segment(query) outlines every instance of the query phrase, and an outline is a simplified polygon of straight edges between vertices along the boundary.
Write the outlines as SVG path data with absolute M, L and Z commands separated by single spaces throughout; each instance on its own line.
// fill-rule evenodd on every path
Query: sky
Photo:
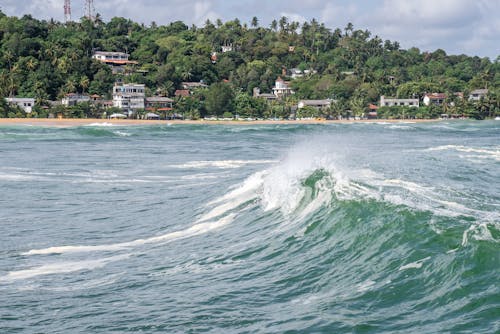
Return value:
M 313 0 L 291 0 L 283 1 L 259 0 L 94 0 L 95 9 L 107 23 L 114 16 L 129 18 L 136 22 L 150 25 L 154 20 L 159 26 L 180 20 L 189 25 L 194 24 L 201 27 L 207 19 L 214 21 L 220 18 L 223 22 L 237 18 L 242 22 L 249 23 L 254 16 L 258 18 L 261 26 L 269 26 L 272 20 L 285 16 L 292 20 L 302 22 L 315 18 L 330 28 L 344 28 L 349 22 L 353 23 L 355 29 L 368 29 L 373 36 L 377 35 L 384 40 L 398 41 L 402 48 L 418 47 L 422 51 L 444 50 L 449 54 L 465 54 L 473 56 L 488 57 L 494 61 L 500 54 L 500 0 L 333 0 L 329 1 Z M 40 19 L 49 19 L 64 20 L 63 0 L 0 0 L 0 9 L 9 16 L 20 16 L 28 14 Z M 85 0 L 71 0 L 73 20 L 83 16 Z

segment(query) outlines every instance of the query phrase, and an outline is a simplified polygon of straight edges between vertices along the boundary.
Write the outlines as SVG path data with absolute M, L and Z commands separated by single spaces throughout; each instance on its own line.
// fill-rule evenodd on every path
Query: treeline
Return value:
M 416 48 L 403 50 L 397 42 L 385 41 L 366 30 L 357 30 L 349 23 L 345 28 L 333 30 L 314 20 L 300 24 L 283 17 L 266 27 L 261 26 L 256 16 L 248 24 L 237 20 L 211 22 L 207 20 L 202 27 L 190 26 L 178 21 L 165 26 L 139 24 L 124 18 L 115 17 L 106 23 L 98 16 L 94 22 L 84 19 L 80 22 L 62 23 L 55 21 L 38 20 L 28 15 L 21 18 L 7 16 L 0 11 L 0 96 L 34 97 L 39 105 L 44 105 L 49 100 L 58 100 L 66 94 L 75 92 L 97 94 L 110 98 L 113 84 L 118 78 L 125 82 L 144 83 L 148 88 L 148 95 L 172 96 L 184 81 L 202 81 L 209 85 L 210 90 L 177 100 L 177 108 L 183 112 L 201 116 L 225 113 L 253 116 L 284 114 L 300 99 L 334 99 L 340 101 L 327 112 L 342 115 L 347 109 L 356 115 L 362 113 L 369 103 L 376 103 L 381 95 L 404 98 L 421 97 L 428 92 L 438 92 L 453 96 L 453 92 L 464 92 L 465 100 L 443 108 L 457 108 L 452 111 L 481 118 L 499 114 L 500 56 L 494 60 L 463 55 L 448 55 L 442 50 L 423 52 Z M 259 87 L 262 92 L 270 92 L 278 76 L 286 76 L 292 68 L 311 71 L 306 76 L 291 81 L 296 95 L 270 105 L 251 97 L 253 88 Z M 113 75 L 109 67 L 90 58 L 96 50 L 127 52 L 139 64 L 126 75 Z M 490 92 L 485 100 L 475 104 L 467 102 L 468 92 L 486 87 Z M 443 110 L 431 110 L 425 117 L 440 114 Z M 232 51 L 221 53 L 222 46 L 232 46 Z M 397 118 L 398 111 L 384 111 Z M 215 51 L 218 55 L 215 62 L 210 57 Z

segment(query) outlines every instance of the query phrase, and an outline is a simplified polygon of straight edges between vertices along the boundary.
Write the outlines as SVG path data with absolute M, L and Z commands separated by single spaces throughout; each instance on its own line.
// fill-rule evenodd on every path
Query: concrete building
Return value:
M 86 102 L 90 102 L 90 96 L 83 94 L 73 93 L 69 93 L 65 95 L 65 96 L 62 100 L 62 105 L 67 106 L 65 107 L 72 106 L 77 105 L 77 104 Z
M 479 101 L 480 99 L 485 97 L 488 93 L 488 89 L 478 89 L 474 90 L 470 93 L 469 98 L 470 101 Z
M 319 110 L 327 109 L 331 107 L 331 104 L 336 102 L 335 100 L 327 99 L 323 100 L 300 100 L 298 103 L 298 109 L 302 109 L 306 107 L 312 107 Z
M 97 51 L 93 54 L 92 58 L 102 62 L 110 66 L 112 69 L 113 74 L 118 74 L 127 72 L 125 66 L 130 65 L 136 65 L 138 62 L 129 60 L 129 54 L 121 52 L 111 52 Z
M 157 96 L 153 97 L 147 97 L 145 100 L 145 109 L 149 111 L 171 111 L 173 107 L 173 102 L 175 101 L 171 99 L 166 97 L 160 97 Z
M 380 107 L 389 106 L 389 107 L 394 106 L 398 106 L 419 107 L 419 99 L 405 99 L 389 98 L 385 98 L 385 96 L 381 96 L 380 99 Z
M 33 98 L 21 98 L 16 97 L 12 98 L 5 98 L 6 102 L 13 106 L 17 106 L 24 110 L 23 111 L 27 113 L 31 113 L 33 108 L 35 105 L 35 99 Z
M 424 105 L 428 106 L 432 104 L 433 105 L 435 105 L 440 106 L 444 104 L 447 97 L 446 94 L 442 93 L 432 93 L 430 94 L 425 94 L 423 100 Z
M 290 82 L 286 82 L 280 77 L 279 76 L 276 80 L 275 85 L 272 89 L 273 90 L 273 94 L 278 98 L 276 99 L 281 99 L 290 95 L 294 94 L 294 91 L 288 86 Z
M 260 92 L 260 88 L 256 87 L 253 90 L 253 97 L 260 98 L 264 99 L 268 101 L 273 101 L 277 99 L 276 95 L 268 93 L 262 93 Z
M 117 84 L 113 87 L 113 106 L 121 109 L 128 112 L 129 116 L 135 112 L 140 109 L 145 109 L 145 84 L 125 84 L 121 83 Z

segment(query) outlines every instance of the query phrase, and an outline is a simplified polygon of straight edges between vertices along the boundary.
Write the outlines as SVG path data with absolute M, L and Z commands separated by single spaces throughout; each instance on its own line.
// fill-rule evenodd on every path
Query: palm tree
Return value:
M 257 28 L 258 26 L 258 22 L 259 22 L 257 17 L 255 15 L 252 19 L 251 24 L 252 27 Z

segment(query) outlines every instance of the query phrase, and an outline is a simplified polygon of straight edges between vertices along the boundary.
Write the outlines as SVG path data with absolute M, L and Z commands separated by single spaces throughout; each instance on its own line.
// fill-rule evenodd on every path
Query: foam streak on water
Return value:
M 3 333 L 202 333 L 499 333 L 498 315 L 500 254 L 499 133 L 495 122 L 458 121 L 429 123 L 365 123 L 314 125 L 201 126 L 172 124 L 126 127 L 111 124 L 70 128 L 0 127 L 0 325 Z

